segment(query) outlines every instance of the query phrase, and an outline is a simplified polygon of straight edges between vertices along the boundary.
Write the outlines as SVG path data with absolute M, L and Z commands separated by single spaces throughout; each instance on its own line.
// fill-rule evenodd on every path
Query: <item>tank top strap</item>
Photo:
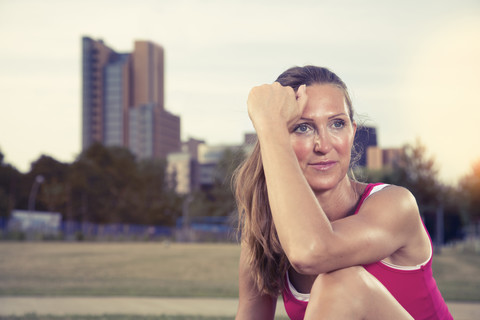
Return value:
M 354 214 L 358 213 L 364 201 L 371 195 L 381 190 L 385 187 L 389 186 L 389 184 L 381 183 L 370 183 L 372 184 L 368 184 L 363 193 L 359 201 L 355 210 Z

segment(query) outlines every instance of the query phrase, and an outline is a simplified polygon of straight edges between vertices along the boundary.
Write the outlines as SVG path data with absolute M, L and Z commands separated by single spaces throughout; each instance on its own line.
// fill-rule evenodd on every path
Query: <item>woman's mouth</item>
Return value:
M 337 163 L 337 161 L 333 161 L 327 160 L 329 161 L 321 161 L 313 163 L 310 163 L 309 166 L 316 170 L 321 171 L 326 171 L 330 169 L 336 165 Z

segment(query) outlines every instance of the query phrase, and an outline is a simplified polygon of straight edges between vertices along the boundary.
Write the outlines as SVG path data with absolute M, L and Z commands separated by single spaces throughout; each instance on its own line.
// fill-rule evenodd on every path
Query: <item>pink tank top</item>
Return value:
M 366 270 L 378 279 L 410 314 L 415 319 L 448 320 L 453 319 L 433 277 L 432 270 L 432 253 L 428 260 L 421 265 L 409 267 L 391 265 L 384 262 L 380 261 L 364 266 Z M 303 320 L 306 308 L 308 304 L 309 294 L 298 293 L 289 280 L 287 273 L 286 278 L 286 285 L 282 294 L 286 311 L 291 320 Z M 355 214 L 357 214 L 364 201 L 371 195 L 387 186 L 386 184 L 376 183 L 378 184 L 369 184 L 365 190 L 356 209 Z

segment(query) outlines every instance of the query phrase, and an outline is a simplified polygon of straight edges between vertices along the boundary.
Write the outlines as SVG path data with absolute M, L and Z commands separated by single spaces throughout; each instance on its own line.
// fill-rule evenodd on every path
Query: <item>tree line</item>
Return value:
M 235 204 L 230 182 L 235 169 L 243 160 L 246 154 L 241 150 L 227 149 L 217 165 L 212 186 L 193 191 L 189 196 L 176 194 L 166 172 L 167 161 L 156 159 L 139 161 L 129 150 L 121 147 L 106 147 L 100 144 L 94 144 L 79 155 L 73 163 L 63 163 L 49 156 L 43 155 L 33 162 L 29 172 L 21 173 L 13 166 L 4 161 L 4 156 L 0 151 L 0 218 L 7 220 L 13 209 L 28 210 L 30 196 L 36 177 L 42 176 L 43 180 L 35 198 L 35 210 L 57 212 L 61 213 L 63 220 L 103 224 L 120 223 L 173 226 L 184 211 L 187 204 L 190 216 L 224 216 L 235 215 Z M 478 223 L 480 219 L 480 161 L 473 165 L 470 173 L 466 174 L 456 186 L 445 185 L 439 181 L 437 168 L 434 159 L 427 156 L 426 149 L 420 142 L 403 146 L 398 158 L 391 167 L 376 171 L 370 171 L 364 168 L 357 168 L 355 172 L 358 179 L 370 182 L 384 182 L 403 186 L 407 188 L 415 195 L 423 218 L 431 234 L 435 232 L 435 215 L 440 205 L 444 213 L 445 237 L 448 241 L 462 236 L 461 231 L 463 226 Z
M 436 237 L 437 229 L 438 210 L 442 210 L 444 233 L 444 240 L 448 241 L 465 237 L 464 227 L 480 223 L 480 159 L 472 165 L 471 172 L 463 176 L 456 185 L 448 185 L 441 182 L 439 178 L 439 171 L 434 158 L 427 155 L 427 148 L 418 140 L 413 144 L 407 144 L 402 147 L 398 157 L 391 166 L 377 171 L 359 170 L 368 182 L 381 182 L 393 184 L 405 187 L 412 192 L 416 199 L 424 222 L 432 238 Z

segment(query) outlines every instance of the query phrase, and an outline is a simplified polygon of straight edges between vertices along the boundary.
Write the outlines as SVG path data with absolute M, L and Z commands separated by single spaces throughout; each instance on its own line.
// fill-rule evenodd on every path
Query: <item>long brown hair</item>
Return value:
M 269 203 L 266 183 L 260 149 L 261 145 L 257 142 L 252 153 L 236 171 L 234 177 L 235 194 L 239 213 L 239 224 L 242 244 L 247 246 L 249 254 L 248 261 L 251 267 L 253 277 L 260 292 L 275 296 L 281 293 L 285 283 L 285 275 L 290 265 L 280 243 L 273 220 Z M 345 83 L 335 74 L 326 68 L 313 66 L 295 67 L 286 70 L 275 80 L 282 85 L 292 87 L 295 91 L 303 84 L 309 86 L 313 84 L 333 84 L 343 91 L 350 115 L 350 119 L 353 123 L 353 110 L 351 100 Z

